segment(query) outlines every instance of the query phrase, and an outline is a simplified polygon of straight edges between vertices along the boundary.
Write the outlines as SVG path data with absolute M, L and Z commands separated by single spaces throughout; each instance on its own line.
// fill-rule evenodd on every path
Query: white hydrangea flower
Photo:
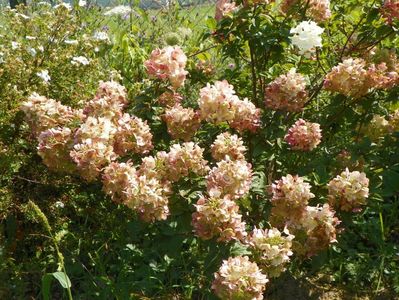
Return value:
M 77 57 L 73 57 L 71 61 L 71 64 L 76 65 L 80 64 L 81 65 L 87 65 L 91 62 L 85 57 L 83 56 L 79 56 Z
M 47 83 L 51 80 L 51 76 L 50 78 L 48 70 L 43 70 L 41 71 L 36 73 L 36 75 L 42 79 L 45 83 Z
M 318 26 L 315 22 L 311 21 L 304 21 L 300 23 L 296 27 L 291 29 L 290 33 L 294 35 L 291 38 L 292 44 L 298 48 L 301 55 L 308 55 L 316 51 L 316 47 L 322 47 L 322 40 L 321 35 L 324 31 L 324 29 Z

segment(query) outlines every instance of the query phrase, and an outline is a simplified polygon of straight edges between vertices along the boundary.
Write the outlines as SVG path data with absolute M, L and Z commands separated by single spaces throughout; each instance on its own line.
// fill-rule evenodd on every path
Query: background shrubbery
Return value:
M 193 234 L 192 213 L 201 194 L 206 194 L 206 181 L 203 176 L 185 176 L 173 185 L 169 202 L 170 216 L 165 220 L 148 223 L 141 221 L 134 210 L 112 201 L 102 190 L 101 180 L 87 182 L 77 173 L 56 173 L 46 168 L 37 152 L 37 141 L 20 110 L 21 104 L 34 92 L 76 109 L 82 108 L 95 96 L 99 81 L 117 81 L 126 87 L 128 103 L 123 111 L 147 121 L 153 135 L 151 155 L 168 150 L 171 145 L 184 142 L 171 138 L 162 115 L 166 111 L 157 99 L 170 88 L 167 82 L 148 77 L 145 64 L 154 49 L 179 45 L 188 58 L 186 68 L 188 74 L 184 85 L 177 90 L 183 97 L 182 105 L 197 110 L 200 91 L 206 84 L 225 79 L 233 86 L 240 99 L 248 98 L 261 111 L 259 127 L 256 131 L 236 131 L 225 122 L 217 125 L 203 121 L 192 140 L 204 149 L 204 158 L 214 167 L 211 146 L 218 134 L 227 131 L 241 136 L 247 149 L 246 160 L 253 165 L 251 191 L 237 202 L 249 233 L 255 227 L 270 228 L 269 218 L 272 208 L 270 186 L 286 174 L 304 176 L 311 185 L 314 196 L 309 205 L 328 203 L 328 182 L 345 170 L 365 172 L 370 182 L 367 203 L 360 212 L 337 210 L 336 216 L 341 220 L 337 242 L 310 258 L 295 253 L 282 276 L 267 283 L 266 296 L 285 300 L 294 295 L 281 293 L 286 285 L 300 287 L 292 294 L 310 298 L 308 289 L 317 294 L 324 289 L 336 290 L 336 297 L 348 292 L 349 297 L 372 295 L 389 299 L 399 292 L 399 221 L 399 168 L 397 111 L 399 92 L 397 82 L 388 87 L 367 89 L 364 94 L 345 95 L 323 87 L 326 75 L 347 57 L 362 58 L 369 64 L 384 62 L 397 73 L 398 19 L 388 22 L 382 1 L 331 1 L 331 18 L 317 22 L 324 29 L 321 46 L 309 56 L 301 55 L 292 44 L 290 30 L 304 20 L 312 19 L 305 1 L 300 1 L 283 15 L 277 7 L 277 3 L 245 3 L 216 22 L 213 7 L 199 5 L 197 14 L 174 5 L 155 15 L 138 7 L 129 15 L 104 15 L 105 11 L 97 7 L 53 7 L 37 3 L 15 10 L 1 9 L 0 21 L 0 298 L 9 299 L 39 298 L 49 293 L 53 299 L 67 298 L 67 292 L 61 285 L 52 283 L 50 292 L 46 292 L 47 273 L 66 272 L 72 283 L 72 295 L 78 299 L 146 299 L 213 299 L 212 284 L 214 274 L 228 257 L 251 254 L 245 246 L 237 241 L 217 244 L 216 239 L 203 240 Z M 285 111 L 265 105 L 266 89 L 275 79 L 293 69 L 305 76 L 307 94 L 304 110 Z M 300 118 L 321 124 L 322 142 L 311 152 L 292 151 L 284 138 L 290 127 Z M 121 160 L 140 165 L 142 156 L 129 153 Z M 89 64 L 72 64 L 73 57 L 87 57 Z M 37 74 L 47 70 L 51 79 L 47 83 Z

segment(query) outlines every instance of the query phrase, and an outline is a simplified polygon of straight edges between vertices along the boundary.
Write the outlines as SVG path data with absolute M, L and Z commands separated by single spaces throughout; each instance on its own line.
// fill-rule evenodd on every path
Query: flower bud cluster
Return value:
M 162 49 L 157 49 L 153 50 L 149 59 L 145 62 L 145 66 L 149 75 L 156 78 L 163 80 L 168 79 L 173 88 L 176 89 L 184 85 L 185 80 L 188 73 L 185 69 L 187 61 L 187 57 L 179 46 L 168 46 Z
M 195 234 L 204 240 L 212 239 L 212 238 L 217 237 L 217 241 L 222 242 L 227 242 L 233 240 L 243 241 L 247 234 L 245 228 L 245 222 L 242 221 L 242 217 L 239 211 L 239 206 L 228 197 L 211 197 L 209 198 L 201 197 L 197 202 L 195 206 L 196 210 L 192 215 L 192 226 L 193 224 Z
M 212 156 L 215 160 L 220 161 L 224 159 L 227 155 L 232 160 L 244 160 L 245 158 L 246 147 L 245 147 L 242 139 L 233 133 L 233 135 L 228 132 L 225 132 L 218 135 L 215 140 L 211 147 Z
M 320 144 L 321 140 L 321 131 L 319 123 L 314 123 L 308 122 L 300 118 L 289 130 L 285 136 L 285 140 L 290 146 L 292 150 L 310 151 L 316 148 Z
M 185 141 L 189 141 L 194 135 L 200 126 L 201 121 L 200 116 L 198 111 L 195 111 L 191 108 L 185 108 L 180 105 L 181 104 L 177 104 L 170 108 L 166 109 L 165 113 L 163 116 L 163 118 L 167 124 L 168 132 L 173 139 L 181 139 Z
M 270 277 L 278 277 L 285 269 L 286 264 L 290 261 L 290 256 L 294 253 L 291 251 L 292 241 L 295 235 L 291 235 L 287 228 L 281 233 L 277 228 L 265 229 L 265 230 L 254 228 L 254 229 L 247 239 L 247 244 L 249 245 L 257 263 L 264 272 Z
M 308 97 L 308 94 L 306 90 L 306 81 L 304 76 L 298 73 L 297 74 L 295 69 L 291 69 L 286 75 L 282 75 L 277 78 L 266 87 L 265 94 L 265 105 L 270 108 L 274 110 L 282 110 L 292 112 L 298 112 L 302 110 L 305 104 Z
M 348 168 L 339 175 L 330 181 L 328 185 L 329 194 L 328 196 L 330 204 L 339 208 L 344 211 L 351 211 L 356 212 L 361 211 L 361 206 L 366 205 L 366 200 L 369 195 L 369 179 L 367 178 L 365 173 L 356 171 L 350 172 Z
M 230 126 L 241 132 L 245 130 L 255 131 L 260 125 L 260 110 L 255 107 L 254 104 L 246 99 L 240 100 L 236 94 L 232 86 L 225 80 L 221 81 L 216 81 L 214 85 L 206 84 L 208 85 L 200 90 L 200 97 L 198 101 L 202 119 L 215 124 L 219 124 L 225 122 L 229 122 Z
M 247 256 L 240 256 L 236 257 L 231 257 L 227 260 L 223 261 L 222 265 L 215 274 L 215 278 L 212 284 L 212 288 L 217 296 L 221 299 L 245 299 L 262 300 L 265 286 L 268 281 L 267 276 L 263 274 L 256 263 L 250 261 Z
M 207 190 L 209 195 L 217 197 L 229 196 L 232 199 L 237 199 L 243 196 L 249 192 L 252 180 L 252 166 L 244 160 L 232 160 L 227 156 L 225 159 L 217 163 L 217 166 L 212 169 L 207 177 Z

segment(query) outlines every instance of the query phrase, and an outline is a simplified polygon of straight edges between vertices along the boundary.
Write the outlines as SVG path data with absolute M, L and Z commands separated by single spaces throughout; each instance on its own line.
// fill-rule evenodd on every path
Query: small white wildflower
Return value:
M 62 202 L 60 201 L 56 201 L 58 202 L 55 202 L 55 207 L 58 208 L 64 208 L 65 206 L 66 205 Z
M 125 15 L 130 14 L 131 10 L 132 9 L 128 6 L 120 5 L 111 9 L 104 13 L 105 16 L 118 15 L 124 16 Z
M 51 80 L 51 76 L 50 78 L 48 70 L 43 70 L 41 71 L 36 73 L 37 76 L 41 78 L 44 82 L 48 83 Z
M 75 65 L 79 64 L 83 65 L 87 65 L 89 64 L 89 60 L 85 57 L 83 56 L 79 56 L 77 57 L 73 57 L 71 61 L 72 64 Z
M 77 45 L 80 43 L 76 40 L 65 40 L 64 43 L 70 45 Z
M 87 3 L 85 0 L 79 0 L 78 5 L 81 7 L 85 7 Z
M 35 57 L 37 53 L 37 51 L 33 48 L 29 47 L 27 50 L 29 54 L 33 57 Z
M 13 41 L 12 43 L 11 41 L 11 46 L 13 50 L 15 50 L 19 48 L 20 44 L 17 42 Z
M 41 45 L 37 47 L 39 51 L 44 52 L 44 47 Z
M 67 10 L 71 10 L 72 8 L 71 4 L 63 2 L 59 4 L 54 6 L 54 9 L 58 9 L 59 7 L 63 7 L 67 9 Z
M 26 36 L 26 39 L 29 40 L 36 40 L 36 37 L 32 36 Z
M 94 33 L 93 37 L 95 40 L 104 41 L 109 41 L 109 37 L 107 33 L 103 31 L 99 31 Z
M 315 22 L 311 21 L 303 21 L 296 27 L 291 29 L 290 33 L 294 35 L 291 38 L 292 44 L 298 48 L 301 55 L 308 55 L 316 51 L 316 47 L 322 47 L 322 40 L 321 35 L 324 31 L 324 29 L 318 26 Z
M 26 20 L 30 19 L 30 17 L 26 15 L 20 13 L 16 13 L 15 15 L 22 18 Z

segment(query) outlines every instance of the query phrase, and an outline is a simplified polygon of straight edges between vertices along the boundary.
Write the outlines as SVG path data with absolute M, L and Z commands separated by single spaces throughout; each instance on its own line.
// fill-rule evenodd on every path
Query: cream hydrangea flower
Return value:
M 303 21 L 296 26 L 296 27 L 291 29 L 290 33 L 294 35 L 291 38 L 292 44 L 298 48 L 301 55 L 308 56 L 316 51 L 316 47 L 322 47 L 322 40 L 321 35 L 324 31 L 324 29 L 318 26 L 315 22 L 311 21 Z
M 212 156 L 215 160 L 219 161 L 225 159 L 226 155 L 230 157 L 230 159 L 235 160 L 241 160 L 246 159 L 244 155 L 247 149 L 244 145 L 243 140 L 235 134 L 230 134 L 229 132 L 225 132 L 218 135 L 215 140 L 211 147 Z
M 227 197 L 222 198 L 216 197 L 204 198 L 206 197 L 201 197 L 197 202 L 195 206 L 196 210 L 192 215 L 192 226 L 193 224 L 195 234 L 202 239 L 207 240 L 217 236 L 217 241 L 227 242 L 233 239 L 236 240 L 243 240 L 247 234 L 245 230 L 245 222 L 242 221 L 242 217 L 239 213 L 239 206 L 233 201 Z
M 263 271 L 270 277 L 277 277 L 285 270 L 285 266 L 290 260 L 290 256 L 294 253 L 291 251 L 292 241 L 295 235 L 291 235 L 287 228 L 281 233 L 277 228 L 265 229 L 265 230 L 254 228 L 248 238 L 247 243 L 250 247 L 254 255 L 255 260 Z
M 168 132 L 172 137 L 174 139 L 182 139 L 185 141 L 189 141 L 194 135 L 200 126 L 201 121 L 199 112 L 194 111 L 192 108 L 184 108 L 179 104 L 175 104 L 173 107 L 166 109 L 163 118 L 167 124 Z
M 266 283 L 269 281 L 266 275 L 262 273 L 256 263 L 251 262 L 247 256 L 239 256 L 234 258 L 230 257 L 228 260 L 224 260 L 222 265 L 215 274 L 215 278 L 212 285 L 212 289 L 214 290 L 216 295 L 222 299 L 253 300 L 263 300 L 263 293 Z
M 251 165 L 244 160 L 232 160 L 227 156 L 225 159 L 217 163 L 217 166 L 212 169 L 207 177 L 207 190 L 209 195 L 217 197 L 229 196 L 233 199 L 237 199 L 243 196 L 249 192 L 252 180 L 252 172 Z
M 365 173 L 357 171 L 350 172 L 348 168 L 328 183 L 328 187 L 329 193 L 328 197 L 331 205 L 338 206 L 341 210 L 346 211 L 352 211 L 356 212 L 361 211 L 361 206 L 366 205 L 366 200 L 369 195 L 369 179 L 367 178 Z

